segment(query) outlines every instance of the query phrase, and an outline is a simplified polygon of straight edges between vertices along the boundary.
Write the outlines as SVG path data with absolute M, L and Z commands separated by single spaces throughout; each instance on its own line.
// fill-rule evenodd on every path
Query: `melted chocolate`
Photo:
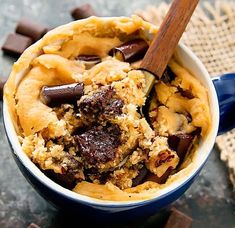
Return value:
M 172 135 L 168 137 L 168 143 L 171 149 L 172 149 L 176 152 L 179 157 L 181 161 L 183 160 L 185 156 L 193 141 L 194 137 L 192 134 L 179 134 L 175 135 Z
M 75 141 L 77 142 L 79 149 L 80 156 L 82 157 L 87 164 L 95 166 L 98 163 L 105 163 L 114 159 L 117 151 L 117 149 L 121 142 L 120 141 L 121 131 L 118 125 L 117 125 L 109 123 L 105 126 L 100 126 L 102 125 L 92 127 L 87 131 L 80 135 L 76 135 L 75 137 Z
M 156 175 L 152 173 L 149 173 L 146 178 L 145 181 L 150 181 L 155 182 L 159 184 L 164 184 L 170 175 L 172 170 L 174 169 L 171 167 L 169 167 L 164 174 L 160 177 L 159 177 Z
M 161 78 L 161 80 L 165 83 L 169 83 L 174 80 L 176 76 L 169 66 L 168 65 Z
M 82 101 L 81 102 L 78 106 L 79 111 L 80 111 L 89 122 L 93 122 L 98 120 L 97 119 L 105 120 L 115 116 L 116 115 L 120 115 L 122 112 L 122 108 L 124 104 L 122 100 L 121 99 L 117 97 L 116 93 L 111 87 L 107 87 L 104 91 L 98 92 L 87 98 Z
M 183 90 L 182 88 L 178 87 L 178 91 L 180 92 L 181 96 L 185 97 L 186 98 L 191 99 L 195 98 L 191 91 L 189 90 Z
M 147 168 L 144 166 L 139 170 L 139 171 L 138 175 L 132 180 L 132 187 L 134 187 L 144 182 L 145 177 L 146 177 L 149 172 Z

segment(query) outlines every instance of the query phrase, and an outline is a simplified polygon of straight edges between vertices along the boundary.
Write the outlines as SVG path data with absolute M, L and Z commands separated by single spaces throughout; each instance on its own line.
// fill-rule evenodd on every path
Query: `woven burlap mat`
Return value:
M 182 38 L 182 42 L 192 49 L 205 65 L 211 77 L 217 76 L 229 72 L 235 72 L 235 1 L 222 1 L 217 0 L 212 3 L 204 2 L 199 6 L 197 8 Z M 221 136 L 217 136 L 216 142 L 220 151 L 221 159 L 226 162 L 230 172 L 230 177 L 235 189 L 235 128 L 233 130 Z M 136 13 L 144 19 L 153 23 L 159 25 L 167 11 L 169 7 L 167 3 L 163 3 L 158 6 L 149 6 L 144 10 L 138 10 Z

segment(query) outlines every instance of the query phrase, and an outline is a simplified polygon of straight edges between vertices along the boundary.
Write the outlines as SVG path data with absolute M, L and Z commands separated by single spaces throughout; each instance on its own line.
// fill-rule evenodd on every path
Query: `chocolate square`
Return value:
M 77 20 L 87 18 L 91 16 L 97 16 L 96 12 L 94 10 L 90 4 L 86 4 L 82 5 L 73 9 L 72 8 L 71 15 L 74 19 L 75 20 Z
M 16 33 L 18 33 L 32 38 L 33 41 L 37 41 L 38 40 L 44 35 L 45 35 L 48 30 L 46 27 L 38 23 L 36 23 L 26 18 L 22 18 L 18 23 L 16 29 Z
M 32 44 L 32 39 L 29 37 L 24 36 L 19 34 L 9 34 L 5 42 L 2 47 L 2 49 L 4 53 L 15 57 L 19 57 L 24 51 L 27 48 Z

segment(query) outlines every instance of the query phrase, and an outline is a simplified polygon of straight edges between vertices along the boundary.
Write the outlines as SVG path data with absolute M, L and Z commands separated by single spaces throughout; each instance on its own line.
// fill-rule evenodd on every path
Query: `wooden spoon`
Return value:
M 172 56 L 183 33 L 197 5 L 200 0 L 174 0 L 168 12 L 161 25 L 156 37 L 155 37 L 150 46 L 142 61 L 140 68 L 144 72 L 146 81 L 146 86 L 144 91 L 147 98 L 156 80 L 160 79 L 164 72 L 170 59 Z

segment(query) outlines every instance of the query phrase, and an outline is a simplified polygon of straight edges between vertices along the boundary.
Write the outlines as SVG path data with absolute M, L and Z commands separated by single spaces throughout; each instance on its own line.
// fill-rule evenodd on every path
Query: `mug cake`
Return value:
M 4 95 L 23 150 L 31 160 L 43 173 L 62 186 L 80 194 L 99 199 L 119 201 L 147 199 L 164 187 L 184 176 L 193 165 L 194 161 L 194 155 L 201 140 L 205 138 L 209 131 L 211 124 L 211 116 L 209 106 L 207 90 L 181 63 L 175 54 L 171 59 L 161 79 L 156 81 L 153 89 L 147 99 L 145 95 L 146 77 L 139 68 L 142 60 L 153 38 L 157 33 L 157 27 L 136 16 L 130 18 L 125 17 L 107 18 L 91 17 L 87 19 L 76 21 L 59 27 L 49 32 L 39 41 L 27 49 L 14 65 L 10 76 L 5 86 Z

